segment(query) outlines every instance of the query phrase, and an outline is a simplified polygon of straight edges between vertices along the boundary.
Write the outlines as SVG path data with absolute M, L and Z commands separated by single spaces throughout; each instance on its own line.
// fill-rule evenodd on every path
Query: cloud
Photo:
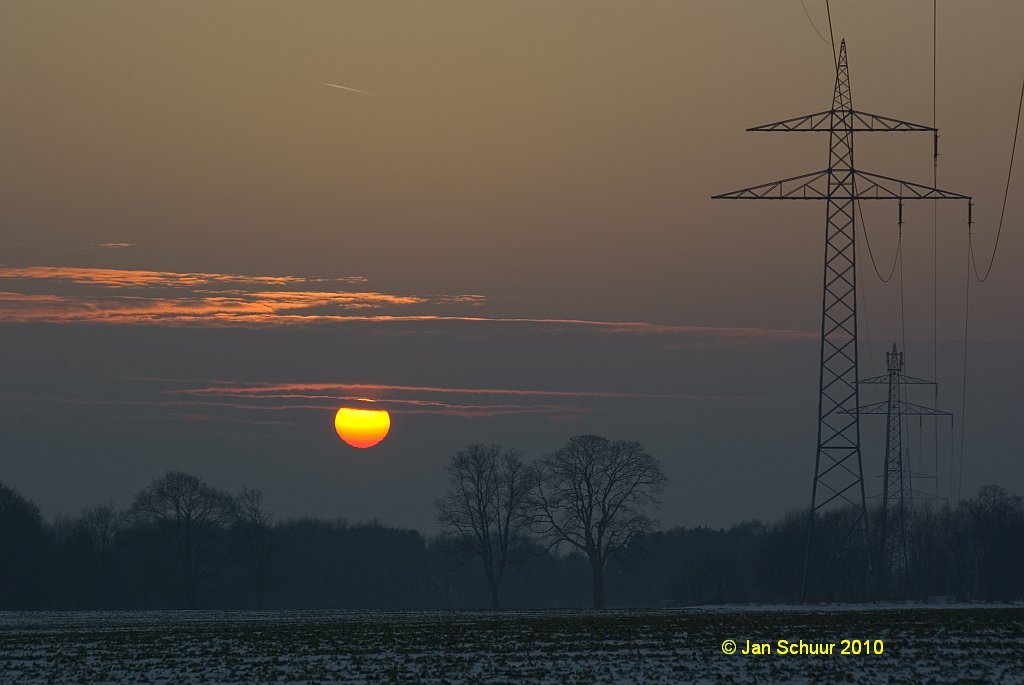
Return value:
M 510 388 L 478 388 L 362 383 L 266 383 L 237 385 L 226 382 L 207 386 L 167 391 L 171 394 L 202 396 L 218 396 L 334 399 L 353 394 L 352 399 L 372 394 L 384 397 L 396 394 L 411 393 L 431 395 L 444 394 L 495 396 L 625 399 L 678 399 L 690 396 L 685 395 L 607 391 L 588 391 Z
M 91 416 L 99 418 L 151 418 L 169 421 L 250 424 L 256 426 L 291 426 L 297 424 L 286 415 L 315 413 L 330 417 L 344 404 L 364 405 L 368 400 L 361 394 L 318 395 L 314 394 L 284 393 L 246 396 L 243 388 L 223 387 L 221 393 L 209 392 L 208 388 L 169 390 L 156 387 L 146 394 L 153 399 L 70 396 L 0 396 L 1 402 L 16 401 L 18 411 L 31 411 L 31 405 L 44 405 L 49 413 L 56 406 L 62 406 L 61 416 Z M 438 415 L 477 419 L 516 415 L 544 416 L 556 420 L 579 418 L 599 409 L 584 402 L 504 401 L 492 402 L 488 396 L 478 401 L 451 401 L 414 392 L 406 392 L 399 396 L 395 394 L 379 405 L 395 415 Z M 164 385 L 167 380 L 151 380 L 150 385 Z M 571 398 L 575 393 L 558 393 Z
M 489 418 L 497 416 L 522 414 L 543 415 L 556 420 L 567 420 L 606 410 L 613 404 L 644 402 L 771 401 L 767 398 L 686 394 L 644 393 L 621 391 L 407 385 L 372 383 L 264 383 L 242 384 L 220 382 L 212 384 L 165 390 L 164 394 L 188 399 L 168 402 L 169 405 L 218 407 L 242 410 L 268 411 L 316 410 L 333 411 L 346 402 L 377 402 L 393 414 L 434 414 L 473 418 Z
M 668 324 L 636 321 L 609 321 L 573 318 L 507 317 L 481 311 L 490 302 L 480 294 L 403 294 L 351 288 L 366 283 L 365 277 L 316 278 L 290 275 L 254 275 L 52 266 L 0 267 L 0 281 L 11 284 L 0 293 L 0 323 L 88 323 L 154 325 L 180 327 L 269 327 L 352 324 L 416 327 L 422 332 L 424 324 L 449 325 L 504 325 L 549 330 L 575 329 L 614 334 L 664 335 L 737 344 L 756 340 L 777 341 L 818 339 L 817 331 Z
M 345 313 L 401 309 L 416 305 L 458 306 L 462 305 L 479 306 L 484 300 L 483 296 L 468 294 L 429 296 L 395 294 L 351 288 L 366 283 L 365 277 L 314 278 L 288 275 L 276 276 L 50 266 L 10 267 L 0 266 L 0 280 L 9 284 L 0 294 L 0 323 L 65 323 L 70 322 L 222 327 L 227 326 L 276 326 L 329 321 L 343 319 Z
M 94 244 L 94 247 L 102 249 L 124 249 L 134 247 L 137 245 L 129 242 L 109 242 L 107 243 L 102 243 Z
M 494 404 L 453 403 L 418 399 L 402 399 L 392 398 L 384 405 L 390 414 L 424 414 L 457 416 L 465 418 L 490 418 L 498 416 L 527 414 L 556 416 L 560 418 L 577 417 L 596 411 L 594 407 L 580 405 L 539 403 L 531 404 L 500 403 Z M 160 410 L 162 415 L 166 410 L 181 416 L 181 409 L 191 409 L 194 416 L 208 410 L 219 413 L 223 411 L 256 412 L 323 412 L 333 414 L 342 405 L 348 403 L 363 405 L 365 398 L 354 396 L 340 396 L 309 403 L 287 401 L 282 403 L 271 403 L 285 398 L 264 396 L 257 399 L 257 403 L 243 403 L 227 401 L 190 400 L 168 401 L 107 401 L 103 404 L 125 404 L 137 409 L 144 407 Z M 252 423 L 283 423 L 275 421 L 261 421 L 251 420 Z M 95 404 L 88 401 L 83 404 Z
M 354 317 L 345 317 L 352 321 L 393 322 L 407 321 L 480 322 L 515 324 L 531 324 L 549 327 L 569 327 L 594 329 L 609 333 L 670 334 L 695 335 L 726 338 L 743 339 L 804 340 L 818 339 L 819 333 L 813 331 L 742 327 L 725 327 L 694 325 L 678 325 L 647 322 L 611 321 L 565 318 L 488 317 L 480 316 L 390 316 L 382 315 L 359 319 Z
M 262 285 L 286 285 L 328 281 L 350 283 L 366 283 L 366 278 L 359 276 L 323 279 L 294 276 L 254 276 L 250 275 L 117 269 L 82 267 L 44 266 L 16 267 L 0 266 L 0 278 L 42 281 L 49 280 L 70 282 L 79 284 L 112 287 L 155 287 L 190 288 L 201 285 L 217 284 Z
M 578 420 L 591 415 L 617 415 L 624 411 L 650 412 L 655 407 L 673 406 L 681 413 L 689 406 L 711 402 L 778 403 L 779 398 L 722 395 L 651 393 L 612 389 L 477 387 L 354 382 L 249 382 L 123 377 L 54 394 L 36 387 L 24 392 L 0 393 L 0 402 L 14 413 L 38 413 L 40 406 L 50 415 L 59 406 L 61 415 L 114 420 L 158 420 L 162 422 L 201 423 L 218 431 L 227 430 L 232 425 L 249 425 L 274 434 L 298 432 L 296 428 L 312 421 L 329 423 L 339 407 L 374 402 L 394 415 L 430 415 L 475 421 L 520 416 L 559 422 Z
M 65 249 L 76 251 L 107 249 L 125 249 L 137 247 L 137 244 L 128 242 L 108 242 L 106 243 L 93 243 L 83 247 L 71 247 Z
M 346 91 L 363 94 L 370 95 L 376 95 L 378 94 L 368 91 L 359 89 L 341 85 L 321 81 L 317 81 L 318 84 L 327 86 Z
M 420 303 L 422 298 L 394 296 L 371 292 L 317 293 L 297 292 L 259 292 L 233 296 L 204 296 L 184 298 L 130 297 L 90 297 L 0 292 L 0 322 L 35 323 L 65 323 L 69 322 L 209 326 L 252 326 L 307 322 L 325 318 L 321 316 L 292 315 L 287 312 L 326 306 L 342 309 L 360 310 Z

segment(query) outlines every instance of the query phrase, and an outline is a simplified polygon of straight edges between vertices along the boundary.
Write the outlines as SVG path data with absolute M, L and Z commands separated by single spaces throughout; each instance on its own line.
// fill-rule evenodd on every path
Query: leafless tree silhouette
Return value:
M 604 570 L 607 560 L 625 547 L 637 536 L 651 531 L 657 524 L 644 510 L 658 504 L 657 495 L 662 491 L 667 480 L 658 461 L 637 442 L 611 441 L 599 436 L 581 435 L 573 438 L 561 449 L 539 461 L 536 467 L 535 486 L 529 499 L 535 530 L 554 547 L 566 543 L 587 555 L 592 571 L 594 608 L 604 608 Z
M 498 445 L 471 444 L 451 457 L 448 467 L 450 489 L 444 497 L 436 501 L 437 517 L 444 534 L 452 539 L 460 550 L 480 559 L 491 596 L 492 608 L 500 608 L 499 587 L 516 544 L 528 529 L 525 501 L 530 488 L 527 469 L 518 451 L 513 449 L 502 450 Z
M 124 530 L 127 524 L 127 515 L 117 509 L 113 503 L 109 503 L 97 505 L 82 512 L 77 521 L 77 526 L 87 543 L 89 571 L 93 595 L 92 600 L 93 607 L 105 605 L 109 594 L 111 578 L 114 568 L 114 550 L 118 537 Z
M 199 605 L 199 591 L 203 581 L 217 572 L 227 559 L 226 546 L 216 544 L 225 525 L 231 521 L 234 510 L 234 500 L 230 495 L 214 488 L 193 475 L 171 471 L 138 493 L 131 508 L 133 519 L 153 525 L 165 535 L 172 546 L 178 561 L 186 602 L 190 608 Z
M 276 542 L 272 525 L 273 514 L 265 509 L 262 502 L 262 492 L 244 487 L 235 500 L 236 505 L 233 514 L 232 526 L 240 559 L 253 575 L 257 607 L 263 609 L 267 581 L 272 560 L 276 550 Z

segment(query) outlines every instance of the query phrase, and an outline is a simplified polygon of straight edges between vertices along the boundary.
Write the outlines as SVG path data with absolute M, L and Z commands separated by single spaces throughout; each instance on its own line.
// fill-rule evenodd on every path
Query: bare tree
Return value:
M 47 548 L 47 536 L 45 523 L 37 505 L 0 481 L 0 609 L 17 609 L 34 608 L 44 597 L 45 583 L 44 576 Z
M 444 497 L 436 501 L 437 516 L 444 534 L 455 541 L 458 549 L 480 559 L 491 596 L 492 608 L 500 608 L 499 587 L 515 547 L 528 529 L 525 502 L 530 486 L 528 471 L 518 451 L 513 449 L 502 450 L 498 445 L 471 444 L 451 457 L 448 468 L 450 489 Z
M 273 556 L 276 550 L 272 520 L 272 513 L 263 508 L 262 491 L 244 488 L 235 499 L 236 505 L 233 514 L 233 531 L 235 535 L 240 561 L 252 572 L 255 588 L 257 607 L 263 609 L 266 585 Z
M 611 441 L 599 436 L 581 435 L 572 438 L 563 448 L 539 461 L 536 467 L 536 478 L 530 501 L 536 531 L 553 547 L 566 543 L 584 553 L 588 558 L 593 576 L 593 608 L 604 608 L 604 568 L 608 559 L 628 545 L 636 536 L 653 530 L 657 523 L 644 510 L 659 503 L 656 497 L 667 481 L 658 461 L 637 442 Z
M 126 515 L 117 509 L 113 503 L 97 505 L 82 512 L 75 523 L 87 546 L 89 569 L 93 606 L 101 606 L 106 603 L 113 566 L 114 544 L 124 529 L 126 521 Z
M 177 558 L 187 605 L 192 608 L 199 605 L 199 592 L 202 582 L 219 571 L 227 557 L 224 545 L 217 545 L 218 538 L 233 517 L 234 501 L 230 495 L 214 488 L 193 475 L 171 471 L 155 481 L 136 495 L 131 511 L 133 519 L 154 525 L 168 537 Z

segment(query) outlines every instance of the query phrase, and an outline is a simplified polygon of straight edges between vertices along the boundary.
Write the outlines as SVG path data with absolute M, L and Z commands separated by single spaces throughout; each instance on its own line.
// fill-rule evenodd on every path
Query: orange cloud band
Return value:
M 271 327 L 328 324 L 493 324 L 534 326 L 551 329 L 570 328 L 590 329 L 605 333 L 685 335 L 738 342 L 753 340 L 810 340 L 819 337 L 816 331 L 689 325 L 676 325 L 630 321 L 608 321 L 570 318 L 509 317 L 440 313 L 353 313 L 411 307 L 480 307 L 487 301 L 484 296 L 472 294 L 444 295 L 403 295 L 371 291 L 313 290 L 299 286 L 330 281 L 351 283 L 366 281 L 361 277 L 322 279 L 293 276 L 270 276 L 37 266 L 33 267 L 0 267 L 0 278 L 13 282 L 28 281 L 38 284 L 60 282 L 101 290 L 71 294 L 8 291 L 0 293 L 0 323 L 92 323 L 214 327 Z M 130 296 L 110 292 L 128 288 L 160 288 L 160 295 L 134 294 Z
M 140 287 L 151 286 L 184 287 L 216 283 L 256 284 L 261 285 L 282 285 L 326 281 L 357 283 L 366 282 L 366 278 L 359 276 L 323 279 L 294 276 L 261 276 L 191 272 L 168 272 L 164 271 L 52 266 L 6 267 L 0 267 L 0 278 L 11 279 L 56 280 L 113 287 Z M 120 247 L 129 244 L 115 244 Z

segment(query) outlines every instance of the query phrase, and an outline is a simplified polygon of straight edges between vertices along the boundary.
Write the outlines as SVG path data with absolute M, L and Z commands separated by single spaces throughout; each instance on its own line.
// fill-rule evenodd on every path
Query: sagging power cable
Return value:
M 975 253 L 973 247 L 973 239 L 969 239 L 969 250 L 971 262 L 975 277 L 980 283 L 984 283 L 990 276 L 998 249 L 1004 221 L 1014 162 L 1016 145 L 1020 127 L 1021 113 L 1024 106 L 1024 80 L 1022 78 L 1021 93 L 1011 149 L 1011 154 L 1000 215 L 992 256 L 983 276 L 982 277 L 975 261 Z

